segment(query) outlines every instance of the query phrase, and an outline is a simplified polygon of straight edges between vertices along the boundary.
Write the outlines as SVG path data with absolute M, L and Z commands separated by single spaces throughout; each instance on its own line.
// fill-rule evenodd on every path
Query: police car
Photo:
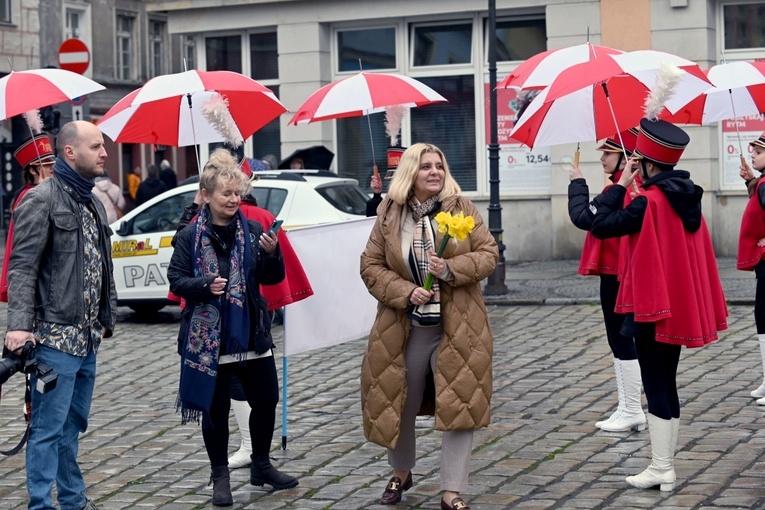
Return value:
M 173 250 L 171 243 L 184 208 L 192 203 L 199 188 L 197 183 L 183 184 L 156 197 L 126 214 L 110 226 L 114 232 L 111 238 L 115 281 L 119 306 L 127 306 L 140 313 L 152 313 L 171 303 L 167 298 L 169 288 L 167 270 Z M 253 196 L 258 204 L 283 221 L 283 229 L 288 230 L 323 223 L 339 222 L 365 217 L 368 196 L 355 179 L 340 178 L 332 172 L 301 170 L 288 171 L 258 172 L 259 180 L 253 182 Z

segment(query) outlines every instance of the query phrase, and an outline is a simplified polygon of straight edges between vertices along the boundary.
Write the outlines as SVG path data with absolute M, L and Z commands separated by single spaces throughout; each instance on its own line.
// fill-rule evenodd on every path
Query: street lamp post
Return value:
M 505 281 L 505 261 L 504 254 L 505 246 L 502 241 L 502 226 L 501 207 L 499 197 L 499 151 L 497 127 L 497 98 L 496 87 L 497 83 L 496 70 L 496 5 L 495 0 L 488 0 L 488 52 L 490 84 L 490 124 L 489 168 L 490 200 L 488 210 L 489 228 L 497 243 L 499 250 L 499 259 L 495 271 L 489 276 L 484 292 L 488 295 L 495 295 L 506 294 L 508 290 Z

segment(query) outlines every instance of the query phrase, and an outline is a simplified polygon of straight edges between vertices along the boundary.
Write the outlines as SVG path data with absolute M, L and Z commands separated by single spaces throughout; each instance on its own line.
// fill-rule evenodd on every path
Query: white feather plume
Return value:
M 683 75 L 683 71 L 676 66 L 662 61 L 659 65 L 655 83 L 644 103 L 644 113 L 646 118 L 653 120 L 657 119 L 665 104 L 675 93 L 675 89 L 679 83 Z
M 42 132 L 43 127 L 43 123 L 39 109 L 34 109 L 23 113 L 23 116 L 30 128 L 33 134 L 38 134 Z
M 237 149 L 244 141 L 238 128 L 228 108 L 228 101 L 224 97 L 217 93 L 211 96 L 209 100 L 202 104 L 201 108 L 201 112 L 203 116 L 212 127 L 224 138 L 224 142 Z
M 385 121 L 386 133 L 390 140 L 390 146 L 397 146 L 398 142 L 398 136 L 400 129 L 402 120 L 408 109 L 405 105 L 394 105 L 385 107 Z

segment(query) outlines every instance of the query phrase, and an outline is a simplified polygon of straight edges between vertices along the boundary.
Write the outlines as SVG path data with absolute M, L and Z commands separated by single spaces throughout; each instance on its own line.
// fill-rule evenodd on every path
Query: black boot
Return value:
M 270 459 L 268 455 L 263 455 L 257 456 L 253 454 L 252 457 L 250 482 L 252 485 L 261 486 L 268 484 L 272 486 L 274 490 L 281 490 L 295 488 L 298 484 L 298 480 L 291 476 L 282 473 L 272 466 Z
M 212 467 L 211 480 L 213 484 L 213 489 L 212 504 L 216 506 L 231 506 L 233 501 L 230 484 L 230 478 L 228 466 L 221 466 L 217 467 Z

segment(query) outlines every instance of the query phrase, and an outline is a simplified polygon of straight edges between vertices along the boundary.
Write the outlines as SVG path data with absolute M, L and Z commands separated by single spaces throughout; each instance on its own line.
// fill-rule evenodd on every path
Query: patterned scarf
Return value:
M 408 259 L 409 268 L 415 283 L 419 286 L 423 286 L 428 273 L 429 257 L 428 253 L 435 250 L 435 244 L 436 234 L 432 224 L 431 217 L 437 213 L 440 209 L 439 195 L 434 195 L 422 203 L 411 193 L 407 201 L 416 224 Z M 423 325 L 435 325 L 440 323 L 440 295 L 438 279 L 434 278 L 431 290 L 435 291 L 430 301 L 423 305 L 411 305 L 407 316 Z
M 242 358 L 248 349 L 250 328 L 246 283 L 252 255 L 249 230 L 242 212 L 237 210 L 235 235 L 229 258 L 230 270 L 225 293 L 209 302 L 194 305 L 184 346 L 182 361 L 179 394 L 177 406 L 180 410 L 183 424 L 193 421 L 198 423 L 202 414 L 209 412 L 215 388 L 221 342 L 225 347 L 225 353 Z M 212 229 L 209 208 L 204 206 L 192 223 L 194 230 L 192 245 L 194 276 L 198 278 L 217 276 L 219 272 L 218 258 L 211 237 Z

